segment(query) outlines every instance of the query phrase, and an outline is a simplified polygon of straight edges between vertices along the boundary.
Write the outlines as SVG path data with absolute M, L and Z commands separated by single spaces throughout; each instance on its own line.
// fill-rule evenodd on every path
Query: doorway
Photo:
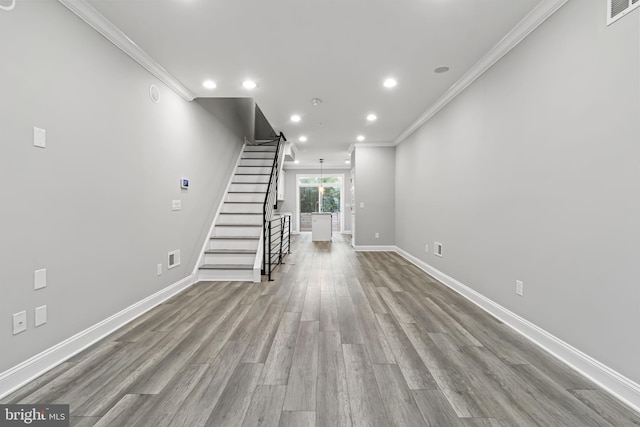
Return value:
M 298 230 L 301 232 L 311 232 L 311 214 L 314 212 L 328 212 L 332 213 L 332 228 L 334 232 L 343 232 L 343 208 L 344 202 L 343 197 L 343 185 L 344 177 L 341 175 L 328 175 L 321 177 L 318 175 L 308 175 L 297 175 L 297 208 Z

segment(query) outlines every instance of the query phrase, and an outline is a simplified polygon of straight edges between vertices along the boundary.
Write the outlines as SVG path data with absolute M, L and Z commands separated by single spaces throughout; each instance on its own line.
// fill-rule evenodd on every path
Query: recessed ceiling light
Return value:
M 446 66 L 442 66 L 444 67 L 439 67 L 434 70 L 434 72 L 440 74 L 440 73 L 444 73 L 450 70 L 450 68 Z
M 245 80 L 242 84 L 242 86 L 246 89 L 251 90 L 256 88 L 257 87 L 257 83 L 255 81 L 251 80 Z
M 298 140 L 301 142 L 305 142 L 307 141 L 307 137 L 303 135 L 304 136 L 300 136 Z
M 295 114 L 291 116 L 290 119 L 293 122 L 300 122 L 301 118 L 301 116 L 296 114 Z
M 208 89 L 214 89 L 217 87 L 216 83 L 212 80 L 206 80 L 203 82 L 203 86 Z
M 295 164 L 299 164 L 301 162 L 299 160 L 295 160 L 294 162 Z
M 345 160 L 346 165 L 347 164 L 350 164 L 352 162 L 349 160 Z
M 357 138 L 358 141 L 364 141 L 365 139 L 366 138 L 362 135 L 358 135 Z
M 383 85 L 388 88 L 392 88 L 396 86 L 397 85 L 397 81 L 393 78 L 388 78 L 384 81 Z
M 371 114 L 367 115 L 367 120 L 372 122 L 373 121 L 377 120 L 377 116 L 374 114 Z

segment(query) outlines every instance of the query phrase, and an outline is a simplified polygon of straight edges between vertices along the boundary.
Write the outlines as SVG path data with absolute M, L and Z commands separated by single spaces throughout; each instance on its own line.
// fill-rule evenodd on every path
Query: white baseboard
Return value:
M 194 282 L 194 276 L 190 275 L 185 278 L 138 302 L 102 321 L 71 337 L 0 374 L 0 399 L 9 394 L 100 340 L 176 294 L 191 286 Z
M 380 246 L 368 245 L 370 246 L 364 245 L 356 245 L 355 244 L 354 249 L 359 252 L 397 252 L 397 247 L 395 246 Z
M 460 282 L 396 246 L 395 251 L 400 255 L 447 286 L 521 334 L 582 374 L 640 413 L 640 385 L 622 375 L 539 327 L 482 295 Z

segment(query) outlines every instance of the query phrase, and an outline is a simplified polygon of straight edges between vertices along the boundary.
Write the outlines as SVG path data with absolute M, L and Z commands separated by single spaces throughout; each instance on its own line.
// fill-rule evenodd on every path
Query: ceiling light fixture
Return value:
M 255 81 L 251 80 L 245 80 L 242 84 L 242 86 L 246 89 L 251 90 L 256 88 L 257 87 L 257 83 Z
M 305 142 L 307 141 L 307 137 L 303 135 L 304 136 L 300 136 L 298 140 L 301 142 Z
M 323 101 L 319 98 L 313 98 L 311 101 L 314 106 L 318 106 Z
M 393 78 L 388 78 L 384 81 L 383 85 L 387 88 L 392 88 L 396 86 L 397 85 L 397 81 Z
M 350 164 L 352 162 L 349 160 L 345 160 L 346 165 L 347 164 Z
M 358 135 L 357 138 L 358 142 L 359 140 L 360 142 L 365 140 L 365 137 L 362 135 Z
M 370 115 L 366 115 L 368 116 L 366 117 L 368 121 L 372 122 L 376 120 L 377 120 L 377 116 L 374 114 L 368 114 Z
M 212 80 L 206 80 L 203 82 L 203 86 L 208 89 L 214 89 L 217 87 L 216 83 Z
M 301 162 L 299 160 L 295 160 L 294 162 L 295 164 L 299 164 Z
M 290 119 L 292 122 L 296 122 L 296 123 L 301 121 L 301 116 L 296 114 L 295 114 L 291 116 Z
M 446 66 L 441 66 L 443 67 L 439 67 L 434 70 L 434 73 L 438 73 L 439 74 L 444 73 L 450 70 L 450 68 Z

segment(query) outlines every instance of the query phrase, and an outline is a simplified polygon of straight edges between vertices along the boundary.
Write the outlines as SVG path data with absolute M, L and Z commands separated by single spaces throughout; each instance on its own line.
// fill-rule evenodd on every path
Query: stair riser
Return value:
M 257 250 L 259 240 L 227 240 L 213 239 L 209 241 L 208 249 L 246 249 Z
M 218 223 L 217 225 L 236 224 L 240 224 L 261 225 L 263 222 L 263 215 L 259 214 L 244 215 L 230 214 L 224 214 L 219 216 Z
M 241 183 L 233 183 L 230 187 L 230 191 L 235 192 L 257 192 L 266 193 L 268 184 Z
M 228 193 L 225 201 L 232 202 L 260 202 L 264 203 L 265 195 L 260 193 L 255 194 L 251 193 L 246 194 L 238 193 Z
M 214 229 L 214 236 L 218 237 L 231 236 L 240 236 L 259 237 L 262 231 L 262 227 L 234 227 L 220 226 L 216 225 Z
M 224 213 L 256 213 L 263 214 L 263 203 L 257 204 L 234 204 L 224 203 L 221 212 Z
M 270 174 L 271 172 L 271 167 L 253 166 L 243 166 L 241 165 L 237 168 L 236 173 L 249 174 Z
M 243 158 L 267 159 L 273 160 L 275 156 L 275 151 L 273 152 L 249 151 L 245 151 L 242 155 Z
M 268 145 L 260 146 L 248 145 L 244 147 L 244 152 L 257 151 L 271 151 L 275 152 L 277 147 L 274 145 Z
M 270 176 L 268 175 L 238 175 L 236 174 L 233 179 L 233 182 L 236 183 L 240 182 L 263 183 L 267 184 L 269 182 Z
M 198 270 L 198 281 L 237 281 L 250 282 L 254 281 L 255 276 L 253 270 Z
M 214 265 L 227 264 L 225 265 L 234 264 L 248 264 L 252 265 L 255 261 L 256 254 L 205 254 L 204 259 L 204 264 L 210 264 Z
M 239 165 L 242 166 L 267 167 L 271 167 L 273 164 L 273 159 L 241 159 Z

